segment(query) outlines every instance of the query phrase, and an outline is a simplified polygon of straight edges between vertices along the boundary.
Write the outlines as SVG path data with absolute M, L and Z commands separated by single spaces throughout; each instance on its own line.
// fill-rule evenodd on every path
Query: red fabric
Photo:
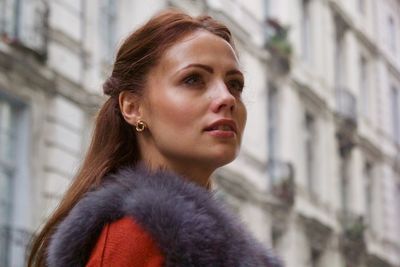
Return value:
M 130 217 L 125 217 L 121 219 L 105 226 L 92 252 L 86 267 L 107 267 L 111 266 L 120 267 L 161 267 L 164 261 L 164 258 L 157 245 L 147 232 L 143 229 Z

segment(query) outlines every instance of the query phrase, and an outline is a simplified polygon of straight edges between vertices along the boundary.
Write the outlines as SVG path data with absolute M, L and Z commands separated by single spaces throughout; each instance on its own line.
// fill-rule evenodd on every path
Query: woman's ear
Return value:
M 132 124 L 130 125 L 136 126 L 137 122 L 142 118 L 142 111 L 141 102 L 139 96 L 131 92 L 127 91 L 122 91 L 119 95 L 119 105 L 122 115 L 127 123 Z

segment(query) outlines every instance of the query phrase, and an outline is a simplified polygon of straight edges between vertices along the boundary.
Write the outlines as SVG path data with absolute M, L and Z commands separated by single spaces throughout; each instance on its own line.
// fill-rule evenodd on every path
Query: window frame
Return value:
M 369 108 L 368 110 L 370 99 L 371 82 L 370 77 L 370 63 L 368 57 L 363 54 L 361 54 L 359 60 L 359 83 L 360 103 L 361 101 L 360 108 L 360 112 L 362 116 L 368 118 L 369 114 Z
M 118 6 L 117 1 L 111 0 L 101 0 L 100 6 L 99 27 L 100 25 L 99 32 L 100 36 L 102 36 L 101 47 L 101 56 L 104 62 L 111 64 L 113 59 L 117 42 L 117 33 L 118 11 Z M 103 30 L 106 29 L 106 31 Z
M 27 105 L 23 102 L 8 94 L 0 92 L 0 100 L 3 104 L 11 106 L 13 111 L 13 116 L 15 131 L 15 141 L 13 145 L 13 150 L 15 150 L 14 159 L 5 165 L 1 162 L 0 168 L 4 169 L 8 172 L 10 181 L 8 190 L 10 193 L 8 197 L 10 200 L 9 212 L 9 217 L 1 226 L 3 233 L 7 250 L 1 255 L 0 264 L 4 264 L 4 266 L 25 266 L 26 249 L 32 234 L 29 230 L 30 225 L 30 219 L 29 211 L 31 207 L 29 204 L 31 188 L 30 183 L 29 161 L 30 127 L 30 119 Z
M 394 84 L 393 83 L 390 87 L 390 93 L 391 113 L 392 121 L 391 119 L 393 141 L 398 145 L 400 145 L 400 89 Z
M 304 147 L 305 169 L 306 183 L 307 189 L 312 198 L 313 197 L 317 196 L 318 192 L 316 176 L 317 176 L 316 163 L 317 155 L 318 151 L 317 146 L 318 148 L 318 121 L 317 117 L 310 111 L 306 110 L 304 114 L 303 120 L 304 128 Z
M 387 18 L 388 36 L 389 42 L 388 42 L 391 52 L 396 53 L 397 47 L 397 41 L 396 22 L 393 15 L 389 14 Z
M 307 63 L 311 63 L 312 61 L 312 52 L 311 54 L 312 48 L 312 12 L 311 8 L 312 4 L 312 0 L 301 0 L 301 52 L 301 56 L 303 60 Z

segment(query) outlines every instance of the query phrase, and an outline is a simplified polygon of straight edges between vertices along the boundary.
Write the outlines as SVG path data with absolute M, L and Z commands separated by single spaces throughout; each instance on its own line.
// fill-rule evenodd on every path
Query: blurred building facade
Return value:
M 121 39 L 159 10 L 168 7 L 178 7 L 194 15 L 207 13 L 225 22 L 234 34 L 240 59 L 246 74 L 245 102 L 248 108 L 248 122 L 241 153 L 236 161 L 216 172 L 214 180 L 220 196 L 232 205 L 259 240 L 274 248 L 289 267 L 400 266 L 400 0 L 278 0 L 159 0 L 155 1 L 113 0 L 90 1 L 76 0 L 0 0 L 0 266 L 23 266 L 24 250 L 30 236 L 55 207 L 78 167 L 89 140 L 94 116 L 103 99 L 100 93 L 102 82 L 109 74 L 114 52 Z

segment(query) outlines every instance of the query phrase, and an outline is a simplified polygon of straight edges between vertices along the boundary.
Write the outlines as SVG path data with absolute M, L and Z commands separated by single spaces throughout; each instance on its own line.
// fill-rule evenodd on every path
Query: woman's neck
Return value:
M 152 171 L 162 170 L 166 170 L 171 171 L 175 173 L 184 177 L 200 186 L 201 186 L 209 190 L 211 187 L 210 181 L 210 177 L 213 171 L 209 170 L 206 170 L 206 168 L 200 168 L 196 166 L 191 166 L 188 164 L 183 163 L 179 164 L 164 161 L 162 162 L 156 162 L 148 160 L 143 160 L 142 163 L 143 164 Z

